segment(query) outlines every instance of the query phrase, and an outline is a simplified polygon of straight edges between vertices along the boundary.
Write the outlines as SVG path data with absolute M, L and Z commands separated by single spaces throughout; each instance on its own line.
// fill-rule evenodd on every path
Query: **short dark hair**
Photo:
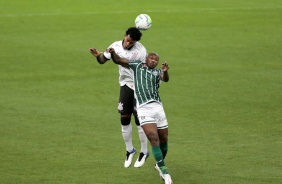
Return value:
M 154 55 L 158 57 L 159 59 L 159 55 L 155 52 L 151 52 L 147 54 L 147 58 L 148 57 L 152 55 Z
M 142 34 L 139 29 L 138 29 L 135 27 L 131 27 L 127 29 L 129 30 L 126 31 L 126 35 L 128 35 L 135 41 L 139 41 L 141 39 L 142 35 Z

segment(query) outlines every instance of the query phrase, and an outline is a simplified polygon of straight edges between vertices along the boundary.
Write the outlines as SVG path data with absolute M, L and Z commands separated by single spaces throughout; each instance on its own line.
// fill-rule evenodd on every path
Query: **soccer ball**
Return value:
M 135 24 L 136 28 L 138 28 L 140 30 L 146 30 L 150 28 L 152 24 L 152 20 L 149 15 L 145 14 L 141 14 L 137 16 L 135 20 Z

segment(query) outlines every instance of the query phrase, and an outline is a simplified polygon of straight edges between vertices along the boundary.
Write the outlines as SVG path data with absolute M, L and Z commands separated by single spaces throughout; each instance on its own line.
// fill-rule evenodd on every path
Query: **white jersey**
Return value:
M 128 59 L 130 61 L 135 61 L 137 60 L 145 63 L 145 59 L 147 54 L 147 52 L 145 48 L 140 42 L 136 42 L 133 47 L 128 50 L 129 49 L 124 49 L 122 43 L 123 43 L 122 39 L 121 41 L 117 41 L 110 45 L 108 48 L 114 48 L 116 53 L 121 57 L 124 58 Z M 119 69 L 119 82 L 120 86 L 122 86 L 126 85 L 132 89 L 134 89 L 133 74 L 131 70 L 127 68 L 120 65 L 118 65 Z M 108 59 L 111 59 L 111 54 L 107 52 L 104 52 L 104 56 Z

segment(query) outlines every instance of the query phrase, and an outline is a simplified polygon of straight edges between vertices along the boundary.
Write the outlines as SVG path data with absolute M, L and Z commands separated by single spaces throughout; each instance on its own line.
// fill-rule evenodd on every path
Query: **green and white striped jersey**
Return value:
M 139 61 L 129 61 L 129 68 L 133 71 L 134 75 L 135 96 L 137 109 L 141 106 L 149 102 L 154 101 L 161 103 L 161 100 L 159 94 L 159 89 L 161 81 L 160 75 L 162 71 L 160 70 L 162 69 L 154 68 L 156 69 L 151 69 L 148 67 L 143 63 Z

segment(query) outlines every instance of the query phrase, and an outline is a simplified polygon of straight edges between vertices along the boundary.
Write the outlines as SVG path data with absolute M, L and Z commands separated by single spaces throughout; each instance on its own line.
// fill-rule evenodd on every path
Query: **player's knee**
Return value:
M 148 133 L 150 134 L 146 134 L 146 135 L 149 140 L 151 145 L 154 146 L 158 146 L 160 144 L 159 139 L 157 134 L 153 133 Z
M 130 123 L 131 118 L 129 117 L 124 116 L 124 118 L 122 115 L 121 120 L 121 124 L 124 125 L 129 125 Z

